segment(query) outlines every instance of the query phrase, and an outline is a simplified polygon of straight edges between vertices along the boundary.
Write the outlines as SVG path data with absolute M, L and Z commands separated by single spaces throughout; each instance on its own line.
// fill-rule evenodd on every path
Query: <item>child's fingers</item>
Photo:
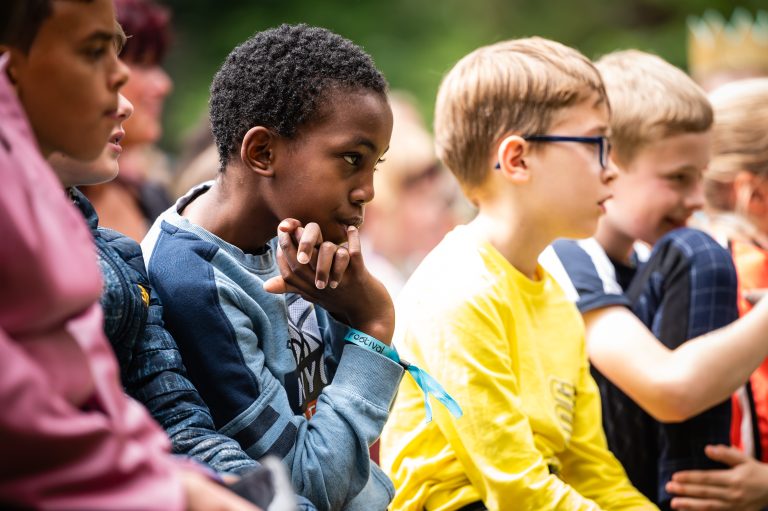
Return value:
M 282 232 L 286 232 L 290 233 L 295 231 L 301 227 L 301 223 L 299 220 L 291 218 L 286 218 L 279 223 L 278 228 L 278 233 Z
M 694 485 L 701 485 L 727 487 L 732 484 L 731 475 L 731 471 L 726 469 L 721 470 L 689 470 L 677 472 L 673 474 L 672 479 L 669 484 Z
M 738 449 L 733 447 L 722 445 L 710 445 L 705 448 L 706 455 L 711 459 L 732 467 L 745 462 L 749 460 L 749 457 Z
M 268 279 L 264 284 L 265 288 L 268 292 L 279 293 L 291 292 L 303 294 L 314 284 L 309 284 L 314 274 L 305 266 L 297 263 L 295 259 L 295 250 L 289 233 L 282 233 L 278 236 L 288 236 L 288 241 L 280 240 L 276 258 L 277 265 L 280 272 L 280 276 Z M 285 242 L 288 246 L 288 253 L 282 249 Z
M 286 279 L 292 272 L 289 264 L 284 255 L 282 248 L 282 244 L 281 242 L 277 249 L 276 262 L 281 275 L 270 278 L 264 282 L 263 287 L 268 292 L 276 294 L 281 294 L 289 291 L 289 285 Z M 278 235 L 279 239 L 282 236 L 291 236 L 287 233 L 283 232 Z
M 297 247 L 303 234 L 304 228 L 298 220 L 291 218 L 286 218 L 279 223 L 277 232 L 278 240 L 282 243 L 284 250 L 289 250 L 288 243 L 288 238 L 284 235 L 288 235 L 293 245 Z
M 729 486 L 720 486 L 705 484 L 682 483 L 671 481 L 666 484 L 665 489 L 670 493 L 677 496 L 690 497 L 702 499 L 705 498 L 710 499 L 727 500 L 731 489 Z
M 293 232 L 293 239 L 297 247 L 302 236 L 304 231 L 304 227 L 297 227 Z
M 278 230 L 278 249 L 277 258 L 278 266 L 281 270 L 281 274 L 285 277 L 287 273 L 283 271 L 283 265 L 287 265 L 287 269 L 291 272 L 297 271 L 298 264 L 294 263 L 297 259 L 296 248 L 290 232 Z
M 304 231 L 304 227 L 299 227 L 293 231 L 292 238 L 297 250 L 297 258 L 299 253 L 298 250 L 299 244 L 303 235 Z M 310 259 L 308 263 L 302 263 L 296 259 L 300 264 L 304 264 L 310 267 L 314 271 L 315 267 L 316 269 L 318 251 L 313 249 Z M 304 258 L 302 255 L 302 261 Z
M 694 511 L 727 511 L 732 509 L 732 506 L 725 502 L 717 500 L 680 497 L 674 497 L 671 501 L 671 508 L 675 510 Z
M 281 276 L 277 276 L 269 279 L 263 283 L 264 290 L 273 294 L 277 294 L 294 293 L 299 294 L 306 299 L 311 301 L 311 296 L 306 293 L 303 289 L 290 284 Z
M 359 234 L 359 230 L 353 226 L 349 226 L 347 229 L 347 237 L 348 239 L 347 248 L 351 257 L 361 257 L 361 244 Z
M 350 258 L 348 249 L 344 247 L 339 247 L 335 254 L 333 261 L 333 265 L 331 269 L 329 286 L 334 289 L 341 283 L 343 276 L 349 266 Z
M 282 294 L 288 292 L 288 286 L 286 282 L 282 276 L 276 276 L 269 279 L 263 283 L 264 290 L 270 293 L 277 294 Z
M 329 242 L 324 242 L 318 247 L 315 271 L 315 284 L 318 289 L 324 289 L 328 283 L 329 277 L 334 260 L 334 256 L 337 250 L 337 246 L 333 243 Z
M 320 246 L 323 240 L 319 225 L 313 222 L 306 225 L 304 228 L 298 243 L 297 258 L 298 262 L 302 264 L 308 264 L 312 258 L 315 247 Z

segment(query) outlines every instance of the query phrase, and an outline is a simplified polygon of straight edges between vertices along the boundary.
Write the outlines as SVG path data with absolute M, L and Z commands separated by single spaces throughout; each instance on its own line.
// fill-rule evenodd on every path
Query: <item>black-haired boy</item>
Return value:
M 322 509 L 385 509 L 394 494 L 392 484 L 370 460 L 367 447 L 379 436 L 404 370 L 377 352 L 343 343 L 350 326 L 389 345 L 394 327 L 393 305 L 383 286 L 368 273 L 361 258 L 357 228 L 362 224 L 365 204 L 373 198 L 373 171 L 389 143 L 393 119 L 386 95 L 387 84 L 367 54 L 348 40 L 321 28 L 286 25 L 256 34 L 230 54 L 215 77 L 211 89 L 211 119 L 222 166 L 216 180 L 191 191 L 156 222 L 143 244 L 150 277 L 164 304 L 166 325 L 176 338 L 191 378 L 210 408 L 219 430 L 237 440 L 254 459 L 274 453 L 288 465 L 296 491 Z

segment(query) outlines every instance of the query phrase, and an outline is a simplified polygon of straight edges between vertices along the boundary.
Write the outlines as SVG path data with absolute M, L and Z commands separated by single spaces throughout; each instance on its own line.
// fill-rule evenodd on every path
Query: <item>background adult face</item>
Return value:
M 150 0 L 115 0 L 116 17 L 128 37 L 120 57 L 128 64 L 131 70 L 131 79 L 122 92 L 134 106 L 134 114 L 125 124 L 126 136 L 123 142 L 127 147 L 131 146 L 156 143 L 162 135 L 162 116 L 165 99 L 172 90 L 172 81 L 161 65 L 167 51 L 169 40 L 169 24 L 170 16 L 168 10 Z

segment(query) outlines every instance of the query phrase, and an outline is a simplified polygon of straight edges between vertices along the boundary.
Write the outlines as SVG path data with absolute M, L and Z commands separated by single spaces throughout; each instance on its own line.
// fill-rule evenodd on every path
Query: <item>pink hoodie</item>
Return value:
M 168 453 L 170 444 L 166 436 L 141 406 L 122 392 L 116 360 L 102 331 L 102 313 L 98 302 L 101 290 L 101 279 L 92 238 L 82 217 L 68 201 L 59 181 L 40 154 L 32 130 L 5 75 L 5 58 L 0 58 L 0 507 L 29 507 L 45 509 L 78 509 L 175 510 L 184 508 L 184 498 L 177 472 L 178 464 Z

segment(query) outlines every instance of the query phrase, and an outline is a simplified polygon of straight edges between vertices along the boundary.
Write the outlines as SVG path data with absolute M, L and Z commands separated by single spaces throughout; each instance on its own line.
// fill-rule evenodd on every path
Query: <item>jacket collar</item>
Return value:
M 67 189 L 70 198 L 74 204 L 85 218 L 91 231 L 97 229 L 99 220 L 97 213 L 93 206 L 83 193 L 74 187 L 72 187 Z

